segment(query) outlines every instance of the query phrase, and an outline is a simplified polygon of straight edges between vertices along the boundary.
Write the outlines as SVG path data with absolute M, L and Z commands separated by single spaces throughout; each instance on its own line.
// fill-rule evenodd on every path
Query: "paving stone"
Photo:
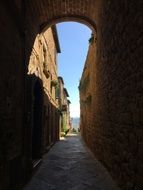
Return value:
M 23 190 L 120 190 L 116 185 L 105 168 L 101 164 L 92 154 L 81 140 L 80 136 L 70 135 L 56 143 L 50 151 L 44 156 L 43 161 L 39 169 L 28 184 L 24 188 Z

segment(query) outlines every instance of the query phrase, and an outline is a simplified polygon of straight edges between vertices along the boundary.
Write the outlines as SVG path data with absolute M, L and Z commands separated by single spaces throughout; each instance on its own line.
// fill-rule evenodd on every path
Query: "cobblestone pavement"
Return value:
M 43 162 L 38 170 L 31 180 L 26 186 L 23 190 L 120 190 L 116 186 L 106 170 L 93 156 L 85 146 L 83 142 L 81 141 L 79 136 L 73 135 L 69 135 L 69 136 L 56 143 L 53 147 L 44 157 Z

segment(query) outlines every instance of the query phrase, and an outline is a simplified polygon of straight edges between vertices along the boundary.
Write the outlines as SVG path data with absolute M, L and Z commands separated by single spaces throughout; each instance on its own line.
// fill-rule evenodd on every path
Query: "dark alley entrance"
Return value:
M 44 157 L 43 162 L 36 174 L 33 177 L 31 181 L 27 184 L 23 190 L 120 190 L 114 183 L 107 171 L 93 156 L 85 146 L 78 135 L 74 134 L 69 134 L 67 137 L 56 143 L 52 149 Z

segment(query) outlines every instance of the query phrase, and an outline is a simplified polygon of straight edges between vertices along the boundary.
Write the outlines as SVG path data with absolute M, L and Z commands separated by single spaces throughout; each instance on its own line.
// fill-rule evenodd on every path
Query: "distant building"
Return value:
M 62 77 L 58 77 L 59 83 L 59 107 L 61 114 L 61 133 L 63 133 L 70 130 L 70 103 L 71 103 L 68 99 L 69 95 L 67 90 L 64 86 L 64 82 Z
M 78 117 L 75 117 L 71 118 L 71 128 L 77 131 L 79 131 L 80 127 L 80 118 Z

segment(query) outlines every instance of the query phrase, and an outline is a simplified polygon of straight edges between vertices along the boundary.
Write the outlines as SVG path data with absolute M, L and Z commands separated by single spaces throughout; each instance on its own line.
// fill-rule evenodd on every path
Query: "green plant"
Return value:
M 72 132 L 76 133 L 78 131 L 74 128 L 73 127 Z
M 52 86 L 57 86 L 58 85 L 58 81 L 56 80 L 52 80 L 51 83 Z

